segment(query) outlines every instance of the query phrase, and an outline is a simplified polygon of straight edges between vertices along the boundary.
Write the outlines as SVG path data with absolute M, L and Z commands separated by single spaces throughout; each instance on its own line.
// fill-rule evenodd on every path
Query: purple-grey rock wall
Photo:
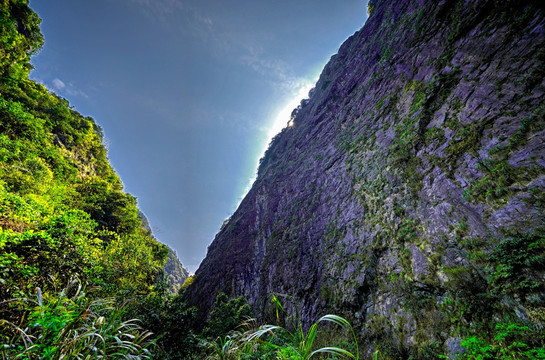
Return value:
M 464 298 L 467 289 L 481 286 L 484 293 L 494 294 L 494 275 L 488 269 L 499 261 L 489 256 L 501 240 L 517 234 L 540 234 L 545 225 L 544 199 L 545 173 L 545 12 L 541 3 L 530 1 L 458 0 L 371 1 L 371 14 L 364 27 L 345 42 L 327 64 L 309 98 L 297 110 L 292 124 L 273 140 L 260 165 L 257 180 L 232 217 L 217 234 L 186 295 L 206 315 L 219 291 L 232 296 L 245 295 L 259 318 L 266 318 L 272 293 L 291 295 L 306 325 L 328 312 L 346 316 L 354 325 L 365 344 L 388 343 L 400 354 L 431 343 L 450 344 L 461 335 L 455 328 L 485 321 L 468 313 L 456 325 L 448 313 L 457 310 L 444 304 Z M 533 308 L 545 309 L 543 288 L 538 286 L 523 293 L 505 293 L 490 300 L 511 304 L 523 318 Z M 525 276 L 539 283 L 545 281 L 543 264 L 529 267 Z

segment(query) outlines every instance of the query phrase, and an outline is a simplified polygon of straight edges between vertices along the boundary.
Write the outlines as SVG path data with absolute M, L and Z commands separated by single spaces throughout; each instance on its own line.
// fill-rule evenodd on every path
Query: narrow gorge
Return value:
M 534 0 L 369 0 L 367 22 L 332 55 L 308 97 L 293 111 L 286 128 L 274 137 L 260 162 L 256 180 L 236 211 L 224 222 L 195 274 L 183 268 L 174 250 L 158 242 L 146 218 L 110 163 L 104 131 L 92 117 L 81 115 L 69 101 L 31 78 L 31 59 L 42 47 L 41 19 L 26 0 L 0 0 L 0 358 L 5 359 L 255 359 L 459 359 L 545 359 L 545 2 Z M 146 9 L 189 10 L 183 21 L 198 20 L 206 37 L 212 35 L 212 19 L 170 0 L 165 2 L 135 1 Z M 92 31 L 82 49 L 105 38 Z M 174 217 L 185 225 L 196 225 L 180 212 Z M 168 162 L 168 169 L 178 165 L 191 174 L 180 155 L 180 163 Z M 132 117 L 122 134 L 130 134 L 136 127 Z M 56 91 L 73 86 L 56 78 Z M 208 194 L 192 191 L 204 203 Z M 136 32 L 127 36 L 140 46 Z M 64 12 L 67 1 L 51 13 Z M 198 239 L 179 239 L 185 246 Z M 216 162 L 213 167 L 237 171 Z M 167 205 L 184 198 L 171 196 Z M 212 91 L 201 82 L 203 94 Z M 203 150 L 208 145 L 193 139 Z M 107 1 L 96 7 L 105 11 Z M 207 157 L 217 150 L 207 148 Z M 176 29 L 185 28 L 173 20 Z

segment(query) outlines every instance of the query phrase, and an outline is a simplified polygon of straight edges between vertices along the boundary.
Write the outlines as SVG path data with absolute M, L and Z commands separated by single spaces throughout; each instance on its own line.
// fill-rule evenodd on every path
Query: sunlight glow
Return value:
M 292 112 L 300 103 L 304 99 L 308 97 L 308 93 L 314 85 L 316 81 L 307 81 L 301 86 L 300 86 L 296 93 L 286 105 L 278 112 L 273 124 L 267 134 L 267 138 L 268 140 L 262 152 L 261 151 L 261 156 L 263 155 L 273 137 L 279 133 L 283 128 L 287 127 Z
M 247 184 L 238 200 L 234 209 L 238 208 L 241 202 L 251 188 L 257 177 L 257 172 L 259 165 L 259 161 L 263 156 L 269 145 L 272 139 L 286 127 L 287 127 L 293 110 L 300 104 L 303 99 L 308 98 L 309 91 L 311 90 L 317 81 L 319 73 L 312 79 L 304 81 L 298 88 L 294 90 L 290 100 L 278 111 L 272 113 L 277 115 L 275 116 L 273 124 L 267 133 L 267 136 L 262 148 L 258 153 L 258 157 L 256 160 L 254 174 Z M 289 124 L 291 127 L 293 124 Z

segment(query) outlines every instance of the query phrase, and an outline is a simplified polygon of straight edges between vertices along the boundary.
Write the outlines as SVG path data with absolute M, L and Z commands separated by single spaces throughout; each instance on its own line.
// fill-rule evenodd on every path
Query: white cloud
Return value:
M 262 45 L 258 44 L 259 39 L 251 38 L 233 40 L 239 42 L 238 46 L 242 54 L 239 58 L 242 63 L 272 83 L 275 89 L 285 94 L 289 94 L 292 97 L 300 97 L 300 92 L 302 88 L 308 88 L 309 78 L 294 75 L 295 72 L 290 64 L 274 55 L 267 55 Z
M 84 92 L 78 89 L 71 83 L 66 84 L 66 83 L 58 78 L 54 78 L 51 82 L 51 88 L 56 92 L 61 95 L 65 94 L 69 96 L 76 97 L 81 97 L 88 98 L 88 95 Z
M 65 88 L 65 83 L 59 79 L 58 78 L 54 78 L 52 81 L 52 85 L 55 90 L 60 90 L 64 88 Z
M 236 63 L 240 66 L 247 66 L 268 81 L 272 83 L 275 88 L 283 92 L 292 92 L 297 90 L 305 79 L 294 76 L 294 72 L 290 65 L 276 55 L 267 54 L 262 44 L 267 34 L 259 34 L 240 23 L 230 15 L 207 11 L 201 6 L 197 6 L 182 0 L 126 0 L 140 7 L 149 16 L 162 22 L 176 21 L 176 26 L 184 36 L 190 35 L 202 42 L 217 58 L 229 60 Z
M 199 22 L 203 23 L 208 26 L 212 26 L 213 24 L 213 22 L 211 18 L 207 16 L 200 14 L 196 9 L 192 9 L 192 14 L 193 18 Z
M 68 95 L 73 96 L 77 96 L 87 98 L 89 97 L 86 93 L 80 90 L 76 89 L 71 86 L 66 90 L 66 91 Z

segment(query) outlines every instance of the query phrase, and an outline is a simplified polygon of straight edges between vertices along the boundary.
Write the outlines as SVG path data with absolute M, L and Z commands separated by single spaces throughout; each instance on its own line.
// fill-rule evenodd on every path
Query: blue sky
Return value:
M 32 61 L 35 69 L 30 76 L 66 99 L 83 115 L 92 116 L 104 130 L 110 160 L 128 191 L 138 199 L 139 208 L 147 215 L 156 237 L 176 251 L 184 266 L 195 271 L 224 219 L 230 216 L 244 195 L 255 175 L 257 164 L 271 137 L 287 123 L 291 111 L 310 90 L 324 65 L 346 38 L 362 27 L 366 19 L 366 0 L 230 0 L 30 0 L 30 6 L 41 16 L 46 45 Z

